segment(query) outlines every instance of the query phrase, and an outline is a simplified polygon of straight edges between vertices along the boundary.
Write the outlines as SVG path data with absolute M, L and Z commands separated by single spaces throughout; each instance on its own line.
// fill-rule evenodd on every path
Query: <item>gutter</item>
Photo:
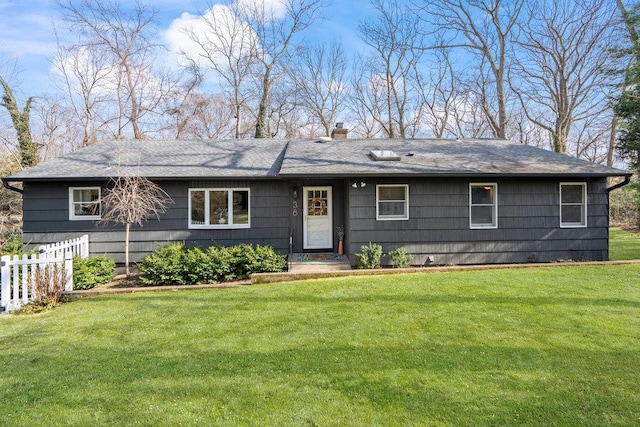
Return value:
M 18 188 L 13 186 L 9 184 L 9 179 L 7 178 L 1 178 L 3 186 L 7 189 L 18 193 L 23 194 L 23 189 Z
M 630 175 L 626 175 L 623 181 L 612 186 L 606 189 L 607 193 L 609 193 L 614 190 L 618 188 L 622 187 L 630 183 L 631 177 Z

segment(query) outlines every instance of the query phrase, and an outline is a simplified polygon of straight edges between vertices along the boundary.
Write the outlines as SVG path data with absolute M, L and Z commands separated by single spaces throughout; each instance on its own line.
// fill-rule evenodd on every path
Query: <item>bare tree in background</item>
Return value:
M 110 185 L 101 199 L 102 215 L 100 222 L 104 223 L 113 222 L 125 225 L 125 262 L 126 276 L 130 279 L 129 256 L 130 227 L 136 223 L 140 226 L 150 218 L 155 217 L 159 220 L 161 214 L 165 212 L 169 203 L 173 203 L 172 199 L 161 187 L 144 177 L 138 176 L 120 176 L 112 179 Z
M 65 99 L 56 98 L 49 96 L 45 96 L 40 98 L 33 111 L 34 125 L 33 124 L 34 135 L 34 139 L 40 148 L 42 161 L 46 161 L 74 150 L 81 147 L 75 144 L 81 139 L 81 129 L 78 124 L 74 115 Z
M 204 58 L 208 67 L 212 69 L 224 84 L 223 89 L 231 101 L 234 115 L 235 129 L 235 139 L 241 138 L 243 118 L 243 111 L 249 100 L 249 95 L 246 87 L 250 79 L 258 57 L 258 41 L 252 29 L 242 21 L 234 9 L 223 6 L 215 6 L 201 16 L 205 28 L 193 27 L 185 28 L 186 35 L 199 47 L 199 56 L 194 58 L 188 52 L 181 52 L 192 64 L 198 64 Z
M 411 115 L 423 107 L 419 104 L 420 98 L 412 96 L 420 85 L 415 79 L 420 75 L 415 73 L 415 68 L 422 56 L 422 38 L 419 25 L 419 16 L 395 0 L 372 0 L 371 4 L 376 11 L 375 19 L 361 22 L 359 26 L 362 40 L 373 49 L 373 55 L 368 63 L 384 82 L 384 116 L 376 117 L 382 127 L 389 138 L 406 137 Z
M 553 150 L 562 153 L 568 153 L 570 135 L 573 128 L 577 127 L 575 134 L 575 155 L 579 156 L 597 140 L 602 141 L 601 135 L 593 135 L 594 129 L 608 129 L 611 121 L 610 97 L 607 89 L 611 81 L 604 70 L 612 59 L 608 47 L 611 43 L 611 30 L 615 7 L 605 0 L 576 0 L 569 2 L 529 2 L 527 9 L 527 19 L 523 19 L 520 28 L 518 63 L 510 79 L 511 84 L 529 120 L 547 131 L 551 137 Z M 588 133 L 593 133 L 588 138 L 580 139 Z
M 156 31 L 153 26 L 158 11 L 137 0 L 124 6 L 116 0 L 59 0 L 59 6 L 64 10 L 64 19 L 84 37 L 84 46 L 92 48 L 93 57 L 102 59 L 101 54 L 108 54 L 113 67 L 113 72 L 117 73 L 114 84 L 120 113 L 118 117 L 119 121 L 115 134 L 116 138 L 122 138 L 125 126 L 131 125 L 134 139 L 144 139 L 144 134 L 141 124 L 142 117 L 158 103 L 158 95 L 152 96 L 149 92 L 158 88 L 149 89 L 155 57 L 155 50 L 158 46 L 155 41 Z M 154 82 L 153 86 L 158 86 L 158 82 Z
M 336 40 L 331 43 L 302 47 L 296 55 L 290 73 L 290 78 L 293 83 L 297 101 L 306 111 L 309 118 L 320 122 L 325 136 L 329 136 L 344 103 L 346 94 L 346 87 L 345 76 L 347 65 L 347 59 L 341 46 Z
M 364 138 L 373 138 L 385 132 L 380 124 L 380 118 L 384 113 L 385 104 L 384 99 L 385 89 L 384 84 L 377 74 L 372 72 L 372 67 L 368 65 L 366 60 L 362 58 L 356 58 L 351 75 L 351 89 L 347 98 L 346 105 L 349 112 L 353 119 L 355 126 L 352 132 Z
M 247 23 L 255 35 L 257 42 L 257 64 L 254 77 L 257 83 L 260 93 L 256 116 L 255 138 L 262 138 L 271 137 L 268 131 L 268 123 L 270 111 L 271 95 L 274 84 L 286 71 L 291 58 L 291 51 L 295 36 L 306 29 L 319 18 L 324 0 L 283 0 L 279 3 L 256 2 L 248 3 L 234 3 L 235 12 L 242 22 Z M 281 6 L 282 10 L 277 8 Z
M 425 76 L 418 79 L 419 85 L 419 93 L 422 99 L 423 116 L 422 120 L 428 128 L 431 135 L 436 138 L 442 138 L 449 135 L 458 136 L 451 127 L 451 119 L 454 113 L 455 103 L 455 96 L 457 92 L 455 70 L 450 60 L 448 51 L 444 49 L 439 49 L 434 51 L 433 60 L 429 62 L 433 65 L 427 71 Z
M 58 41 L 58 48 L 53 64 L 61 76 L 60 87 L 65 95 L 75 118 L 82 128 L 82 135 L 78 148 L 87 146 L 97 141 L 98 132 L 112 119 L 107 113 L 109 101 L 110 83 L 110 75 L 113 69 L 109 56 L 105 50 L 93 44 L 73 44 L 69 46 L 63 46 Z
M 506 138 L 508 122 L 507 87 L 506 78 L 510 60 L 508 54 L 510 41 L 525 0 L 484 0 L 480 1 L 460 0 L 424 0 L 425 19 L 447 42 L 435 47 L 456 48 L 463 48 L 479 57 L 478 66 L 472 68 L 480 70 L 481 76 L 480 92 L 478 98 L 495 137 Z

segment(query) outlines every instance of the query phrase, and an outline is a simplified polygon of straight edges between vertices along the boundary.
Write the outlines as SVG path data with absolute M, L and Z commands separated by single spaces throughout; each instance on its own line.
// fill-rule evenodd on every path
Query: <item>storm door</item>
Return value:
M 332 248 L 332 202 L 331 187 L 304 187 L 304 202 L 303 207 L 304 211 L 303 220 L 304 249 L 328 249 Z

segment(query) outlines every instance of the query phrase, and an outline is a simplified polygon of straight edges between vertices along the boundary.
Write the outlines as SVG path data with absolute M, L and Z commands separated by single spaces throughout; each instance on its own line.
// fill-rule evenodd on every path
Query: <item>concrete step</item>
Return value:
M 351 264 L 347 256 L 334 253 L 294 253 L 289 255 L 288 261 L 289 265 L 289 272 L 317 272 L 330 271 L 351 270 Z

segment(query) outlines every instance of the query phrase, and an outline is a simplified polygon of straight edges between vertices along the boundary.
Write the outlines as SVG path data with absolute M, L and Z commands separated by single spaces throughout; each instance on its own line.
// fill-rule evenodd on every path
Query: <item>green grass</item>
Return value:
M 640 259 L 640 232 L 636 231 L 634 232 L 625 230 L 618 228 L 610 228 L 609 232 L 610 242 L 610 260 L 633 260 Z
M 0 316 L 0 411 L 2 425 L 304 425 L 563 426 L 640 425 L 640 265 L 568 266 L 548 268 L 363 277 L 234 288 L 117 295 L 74 301 L 41 316 Z

